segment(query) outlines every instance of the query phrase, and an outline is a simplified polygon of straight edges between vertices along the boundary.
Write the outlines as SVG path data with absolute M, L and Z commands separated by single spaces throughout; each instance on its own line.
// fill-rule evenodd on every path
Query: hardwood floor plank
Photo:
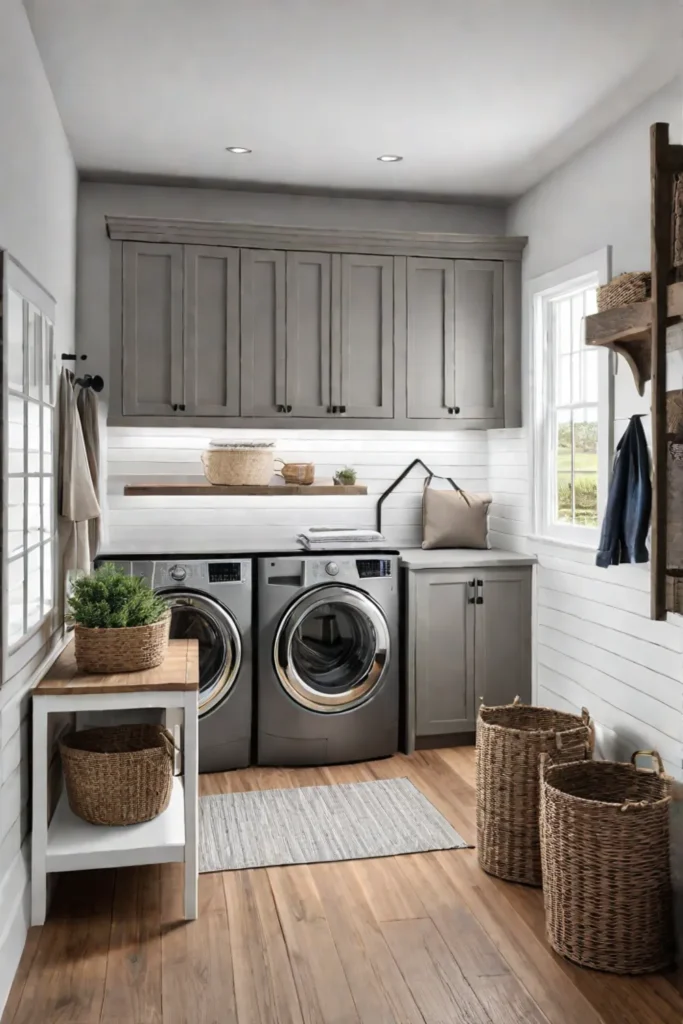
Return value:
M 245 871 L 228 871 L 221 874 L 227 905 L 234 975 L 237 1012 L 239 1024 L 302 1024 L 302 1016 L 291 966 L 267 873 L 261 869 Z
M 493 879 L 480 870 L 474 850 L 440 852 L 434 854 L 454 888 L 487 933 L 514 974 L 529 993 L 532 999 L 552 1024 L 604 1024 L 601 1017 L 588 1000 L 568 981 L 547 944 L 539 941 L 533 932 L 511 912 L 505 898 L 497 890 Z
M 433 922 L 428 919 L 411 921 L 392 921 L 382 924 L 382 931 L 421 1012 L 427 1024 L 491 1024 L 491 1018 L 487 1015 L 448 949 Z
M 116 876 L 106 980 L 100 1024 L 162 1024 L 161 961 L 161 882 L 159 865 L 119 869 Z
M 408 882 L 417 890 L 427 911 L 467 981 L 490 1017 L 497 1024 L 547 1024 L 547 1019 L 533 1001 L 526 990 L 511 972 L 509 966 L 470 910 L 453 889 L 436 857 L 432 853 L 400 858 L 400 864 Z
M 37 953 L 31 966 L 13 1024 L 99 1024 L 104 993 L 111 924 L 115 872 L 111 871 L 85 871 L 61 876 L 57 881 L 53 904 L 46 922 L 40 933 Z
M 38 927 L 33 927 L 28 930 L 26 942 L 2 1016 L 0 1020 L 0 1024 L 13 1024 L 16 1015 L 23 996 L 24 989 L 37 953 L 42 929 Z
M 313 865 L 311 872 L 322 901 L 325 914 L 361 1020 L 365 1024 L 423 1024 L 423 1019 L 364 896 L 361 886 L 349 862 Z
M 236 1024 L 237 1020 L 227 911 L 221 873 L 205 874 L 199 876 L 199 915 L 196 921 L 185 922 L 182 917 L 183 864 L 168 864 L 161 867 L 162 903 L 162 1000 L 163 1024 Z
M 474 790 L 476 786 L 476 781 L 475 758 L 473 754 L 473 748 L 469 747 L 454 747 L 452 748 L 440 748 L 433 753 L 444 761 L 460 778 L 464 782 Z
M 267 869 L 291 962 L 303 1017 L 305 1024 L 360 1024 L 356 1008 L 322 905 L 309 868 L 302 866 Z
M 375 918 L 379 923 L 395 920 L 410 920 L 428 917 L 427 913 L 417 893 L 406 880 L 400 868 L 397 857 L 387 857 L 368 860 L 357 860 L 350 863 Z

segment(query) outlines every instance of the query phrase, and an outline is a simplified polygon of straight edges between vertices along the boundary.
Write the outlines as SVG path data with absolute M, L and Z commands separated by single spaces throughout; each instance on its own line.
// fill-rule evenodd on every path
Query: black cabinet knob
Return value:
M 287 405 L 285 408 L 285 410 L 287 413 L 291 413 L 292 411 L 292 407 L 291 405 Z
M 460 412 L 460 407 L 456 406 L 452 411 L 456 414 L 459 414 Z
M 181 403 L 179 407 L 181 411 L 185 411 L 186 407 L 184 403 L 182 405 Z
M 345 414 L 346 412 L 346 407 L 347 406 L 343 405 L 339 407 L 339 411 L 341 414 Z
M 178 411 L 178 405 L 179 404 L 176 403 L 172 404 L 172 410 L 175 411 L 173 412 Z

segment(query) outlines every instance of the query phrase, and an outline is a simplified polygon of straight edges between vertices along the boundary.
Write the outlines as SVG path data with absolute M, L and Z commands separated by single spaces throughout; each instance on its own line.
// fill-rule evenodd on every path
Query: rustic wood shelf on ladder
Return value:
M 651 126 L 651 246 L 652 296 L 650 300 L 595 314 L 586 318 L 586 344 L 606 347 L 625 357 L 631 368 L 639 393 L 643 394 L 645 381 L 651 380 L 653 499 L 651 539 L 651 618 L 660 620 L 670 611 L 683 612 L 683 503 L 676 496 L 683 497 L 683 457 L 681 441 L 683 430 L 683 392 L 667 392 L 666 369 L 667 347 L 667 328 L 683 319 L 683 282 L 672 283 L 672 213 L 675 174 L 683 174 L 683 146 L 669 144 L 669 124 L 657 123 Z

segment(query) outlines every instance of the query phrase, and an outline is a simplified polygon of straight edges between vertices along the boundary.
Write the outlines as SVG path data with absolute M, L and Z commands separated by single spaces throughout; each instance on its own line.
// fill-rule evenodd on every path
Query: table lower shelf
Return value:
M 75 816 L 69 806 L 66 792 L 62 793 L 48 830 L 46 860 L 46 872 L 57 872 L 130 866 L 183 861 L 185 857 L 185 818 L 183 778 L 174 777 L 171 798 L 167 809 L 154 820 L 136 825 L 111 827 L 91 824 Z

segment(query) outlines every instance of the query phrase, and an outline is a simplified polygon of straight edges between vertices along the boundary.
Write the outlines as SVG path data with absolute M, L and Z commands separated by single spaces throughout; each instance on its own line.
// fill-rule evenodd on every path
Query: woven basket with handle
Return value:
M 170 611 L 158 621 L 147 625 L 117 628 L 90 628 L 75 624 L 75 659 L 80 672 L 98 674 L 141 671 L 156 667 L 164 661 L 168 649 L 171 615 Z
M 541 827 L 544 895 L 547 939 L 557 952 L 586 967 L 623 974 L 653 972 L 669 966 L 674 956 L 673 900 L 669 854 L 669 816 L 672 780 L 664 774 L 661 759 L 657 752 L 637 752 L 629 765 L 607 761 L 586 761 L 542 767 Z M 636 768 L 636 757 L 646 753 L 656 761 L 657 770 Z
M 589 714 L 584 708 L 581 717 L 550 708 L 522 705 L 517 698 L 512 705 L 480 708 L 477 727 L 476 771 L 477 807 L 477 844 L 479 863 L 484 870 L 503 879 L 538 886 L 542 884 L 539 826 L 539 755 L 546 752 L 553 761 L 572 761 L 591 756 L 593 740 Z
M 159 725 L 140 724 L 102 727 L 70 733 L 60 743 L 60 753 L 69 804 L 75 815 L 91 823 L 105 825 L 130 825 L 147 821 L 159 815 L 168 805 L 172 789 L 174 741 L 170 733 Z
M 643 301 L 649 298 L 651 293 L 651 272 L 632 272 L 622 274 L 597 289 L 597 304 L 599 313 L 609 309 Z

